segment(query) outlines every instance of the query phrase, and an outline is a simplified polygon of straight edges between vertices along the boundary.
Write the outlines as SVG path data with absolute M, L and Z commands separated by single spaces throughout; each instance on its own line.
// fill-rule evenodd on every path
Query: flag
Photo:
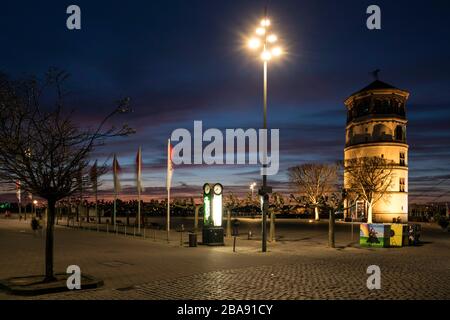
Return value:
M 172 177 L 173 173 L 172 156 L 172 151 L 171 142 L 169 138 L 168 141 L 168 147 L 167 170 L 167 180 L 166 182 L 167 190 L 170 190 Z
M 121 186 L 120 188 L 119 174 L 121 170 L 117 159 L 115 154 L 114 153 L 113 166 L 114 185 L 114 190 L 116 194 L 120 192 Z
M 144 190 L 142 186 L 142 177 L 141 179 L 142 171 L 142 160 L 141 147 L 139 147 L 136 157 L 136 184 L 138 192 L 140 192 Z
M 20 181 L 16 181 L 16 196 L 19 203 L 21 202 L 21 191 L 20 187 L 21 187 Z
M 92 185 L 93 191 L 96 192 L 97 192 L 98 186 L 98 176 L 97 163 L 97 159 L 91 168 L 90 171 L 90 178 Z

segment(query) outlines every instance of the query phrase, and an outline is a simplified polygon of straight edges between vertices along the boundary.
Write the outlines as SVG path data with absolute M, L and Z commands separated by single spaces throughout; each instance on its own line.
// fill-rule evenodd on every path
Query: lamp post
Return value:
M 263 61 L 263 129 L 267 129 L 267 94 L 268 62 L 273 58 L 279 57 L 283 52 L 280 47 L 275 45 L 279 38 L 275 34 L 269 33 L 271 25 L 271 21 L 267 18 L 267 10 L 266 8 L 264 17 L 261 21 L 259 27 L 255 30 L 256 36 L 253 36 L 248 42 L 248 47 L 252 50 L 259 52 L 261 60 Z M 258 192 L 262 200 L 262 252 L 267 252 L 267 218 L 269 194 L 271 193 L 271 189 L 267 184 L 267 176 L 265 170 L 267 166 L 267 150 L 265 150 L 263 156 L 263 163 L 262 186 Z

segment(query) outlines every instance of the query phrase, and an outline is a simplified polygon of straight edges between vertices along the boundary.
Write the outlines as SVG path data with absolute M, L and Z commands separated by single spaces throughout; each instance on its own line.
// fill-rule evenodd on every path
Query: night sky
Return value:
M 262 63 L 254 54 L 245 49 L 244 37 L 252 32 L 262 17 L 265 3 L 269 3 L 269 17 L 287 52 L 283 59 L 269 63 L 269 128 L 280 128 L 280 173 L 268 179 L 275 191 L 288 192 L 287 167 L 311 161 L 328 162 L 342 159 L 345 136 L 346 111 L 343 100 L 374 80 L 369 72 L 377 68 L 381 69 L 380 80 L 411 92 L 407 106 L 409 155 L 410 202 L 450 200 L 450 42 L 449 1 L 320 1 L 316 0 L 254 1 L 181 0 L 151 1 L 19 1 L 2 2 L 0 9 L 0 70 L 16 78 L 32 74 L 42 76 L 49 67 L 56 66 L 72 74 L 66 86 L 71 92 L 66 107 L 77 109 L 76 120 L 82 126 L 93 125 L 111 110 L 119 98 L 130 96 L 134 112 L 115 119 L 116 124 L 125 122 L 137 130 L 137 135 L 108 142 L 106 147 L 97 150 L 93 157 L 103 161 L 116 152 L 123 170 L 122 182 L 125 194 L 132 194 L 134 161 L 138 145 L 143 149 L 145 197 L 159 197 L 165 194 L 166 142 L 174 128 L 184 128 L 193 131 L 193 120 L 203 120 L 203 128 L 259 128 L 262 124 Z M 247 192 L 249 184 L 260 179 L 258 166 L 224 166 L 175 166 L 173 181 L 175 195 L 200 194 L 203 182 L 222 182 L 227 190 Z M 371 31 L 366 28 L 366 7 L 377 3 L 382 9 L 382 30 Z M 70 32 L 66 27 L 66 9 L 72 3 L 81 7 L 82 30 Z M 106 175 L 103 188 L 106 197 L 111 190 L 111 175 Z

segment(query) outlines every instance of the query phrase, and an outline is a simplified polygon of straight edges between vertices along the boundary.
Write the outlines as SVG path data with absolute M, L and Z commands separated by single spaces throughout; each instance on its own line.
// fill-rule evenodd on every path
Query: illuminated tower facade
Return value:
M 408 92 L 394 87 L 377 79 L 366 87 L 348 97 L 344 102 L 347 109 L 346 142 L 344 153 L 344 160 L 352 159 L 358 157 L 365 157 L 378 156 L 394 163 L 393 173 L 393 181 L 388 191 L 373 207 L 373 222 L 391 222 L 399 217 L 403 223 L 408 220 L 408 146 L 406 138 L 406 128 L 407 124 L 406 111 L 406 102 L 409 96 Z M 345 192 L 344 203 L 346 218 L 367 216 L 367 204 L 360 200 L 352 198 L 350 193 Z M 344 171 L 344 189 L 348 188 L 348 180 Z

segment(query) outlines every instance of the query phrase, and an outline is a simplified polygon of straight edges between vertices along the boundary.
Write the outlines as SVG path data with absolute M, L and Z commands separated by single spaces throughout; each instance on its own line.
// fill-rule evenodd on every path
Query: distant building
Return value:
M 373 208 L 373 222 L 392 222 L 394 218 L 400 218 L 402 222 L 408 221 L 408 145 L 406 139 L 406 128 L 407 124 L 406 111 L 406 102 L 409 96 L 408 92 L 394 87 L 381 81 L 377 80 L 347 98 L 344 103 L 347 109 L 346 142 L 344 153 L 344 160 L 363 156 L 367 157 L 374 156 L 382 157 L 395 163 L 393 171 L 393 183 L 385 196 L 377 202 Z M 347 196 L 344 200 L 345 210 L 345 217 L 357 214 L 358 218 L 363 216 L 367 217 L 367 206 L 364 202 L 355 200 Z M 344 189 L 348 185 L 344 173 Z

